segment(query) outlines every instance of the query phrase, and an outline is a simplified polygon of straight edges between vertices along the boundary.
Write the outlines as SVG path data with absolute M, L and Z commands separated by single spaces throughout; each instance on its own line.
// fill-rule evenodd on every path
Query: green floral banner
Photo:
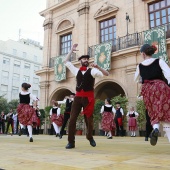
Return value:
M 158 49 L 153 56 L 155 58 L 160 58 L 164 60 L 164 61 L 168 63 L 167 49 L 166 46 L 166 36 L 165 27 L 159 27 L 157 28 L 148 30 L 144 32 L 144 42 L 151 45 L 155 45 L 157 48 Z
M 66 68 L 64 64 L 64 61 L 66 56 L 64 54 L 63 56 L 59 56 L 55 58 L 54 73 L 55 71 L 55 80 L 58 81 L 65 80 L 66 78 Z
M 111 57 L 112 43 L 110 42 L 106 42 L 108 43 L 104 43 L 97 45 L 95 45 L 94 50 L 94 60 L 95 58 L 94 62 L 102 68 L 106 70 L 110 70 Z

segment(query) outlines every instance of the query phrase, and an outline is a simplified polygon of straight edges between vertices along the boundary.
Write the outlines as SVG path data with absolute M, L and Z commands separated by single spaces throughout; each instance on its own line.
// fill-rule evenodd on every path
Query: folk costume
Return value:
M 25 126 L 27 126 L 29 134 L 30 140 L 30 142 L 33 142 L 32 133 L 32 127 L 33 123 L 36 123 L 35 119 L 36 120 L 37 120 L 36 117 L 36 113 L 34 108 L 30 106 L 30 99 L 34 100 L 35 101 L 39 100 L 35 97 L 35 96 L 28 92 L 22 91 L 19 94 L 19 98 L 20 102 L 19 100 L 20 103 L 17 108 L 18 118 L 21 128 L 21 130 L 19 134 L 19 136 L 22 134 L 25 128 Z
M 100 113 L 102 114 L 102 119 L 101 124 L 102 130 L 106 131 L 108 136 L 108 139 L 111 139 L 112 137 L 112 130 L 116 128 L 116 126 L 114 120 L 114 115 L 116 112 L 115 108 L 111 105 L 109 104 L 105 104 L 107 105 L 102 106 Z
M 6 117 L 7 117 L 7 122 L 6 135 L 8 132 L 9 127 L 11 124 L 12 134 L 14 134 L 13 120 L 13 112 L 9 112 L 11 113 L 8 113 Z
M 5 125 L 6 115 L 3 113 L 1 113 L 0 118 L 0 133 L 3 133 L 4 135 L 5 131 Z M 1 130 L 2 130 L 2 131 L 1 132 Z
M 70 118 L 70 114 L 73 101 L 73 97 L 72 99 L 66 98 L 68 99 L 64 99 L 64 101 L 58 101 L 58 104 L 64 104 L 65 102 L 66 105 L 64 115 L 64 119 L 62 127 L 60 133 L 60 137 L 61 139 L 64 133 L 64 130 L 68 121 Z
M 50 114 L 51 122 L 52 122 L 54 129 L 56 133 L 56 137 L 59 136 L 60 131 L 62 124 L 61 120 L 59 120 L 59 118 L 61 110 L 59 107 L 55 106 L 54 105 L 52 109 L 51 107 Z
M 127 116 L 128 120 L 128 123 L 129 131 L 131 131 L 131 137 L 135 137 L 136 136 L 135 132 L 137 128 L 137 121 L 136 120 L 139 114 L 137 112 L 133 111 L 129 111 L 126 116 Z
M 163 74 L 166 79 L 167 79 L 169 85 L 170 83 L 170 69 L 166 63 L 161 59 L 150 58 L 145 60 L 137 66 L 137 69 L 135 75 L 135 80 L 141 79 L 142 86 L 141 93 L 143 97 L 144 102 L 150 118 L 151 123 L 156 134 L 157 136 L 159 131 L 159 123 L 162 122 L 163 128 L 163 129 L 166 133 L 170 143 L 170 100 L 169 102 L 170 96 L 170 88 L 163 80 Z M 156 145 L 157 139 L 156 137 L 156 142 L 150 144 L 152 145 Z
M 75 138 L 76 122 L 77 118 L 81 111 L 81 110 L 83 106 L 83 112 L 86 125 L 87 129 L 86 137 L 89 141 L 91 146 L 95 147 L 96 145 L 92 135 L 93 133 L 93 113 L 95 100 L 94 99 L 94 88 L 95 78 L 98 77 L 103 77 L 103 73 L 96 68 L 81 67 L 80 69 L 75 67 L 71 62 L 67 61 L 65 64 L 68 69 L 69 69 L 76 78 L 77 83 L 76 86 L 76 93 L 73 104 L 72 103 L 71 115 L 69 124 L 68 139 L 69 144 L 66 147 L 67 149 L 75 147 Z M 70 144 L 73 147 L 69 147 Z
M 117 107 L 119 108 L 116 108 L 115 120 L 116 126 L 116 136 L 123 136 L 123 117 L 124 113 L 122 108 L 121 107 Z

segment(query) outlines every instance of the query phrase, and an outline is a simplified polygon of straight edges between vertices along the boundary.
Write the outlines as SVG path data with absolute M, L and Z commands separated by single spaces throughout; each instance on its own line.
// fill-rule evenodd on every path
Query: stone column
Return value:
M 89 15 L 89 8 L 90 8 L 88 0 L 80 0 L 79 3 L 77 11 L 79 15 L 78 23 L 79 25 L 79 31 L 78 31 L 80 39 L 79 37 L 79 46 L 78 48 L 81 54 L 79 55 L 87 54 L 88 50 L 88 39 L 89 33 L 88 29 Z

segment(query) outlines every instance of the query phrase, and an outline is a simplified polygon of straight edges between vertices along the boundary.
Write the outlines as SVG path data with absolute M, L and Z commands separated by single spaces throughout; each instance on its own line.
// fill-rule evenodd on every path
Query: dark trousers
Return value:
M 5 131 L 5 122 L 0 122 L 0 130 L 2 127 L 2 132 L 4 135 Z
M 149 136 L 153 129 L 151 124 L 149 114 L 148 116 L 148 111 L 146 109 L 146 130 L 145 137 L 149 137 Z
M 73 101 L 70 117 L 70 119 L 68 133 L 68 139 L 69 143 L 73 143 L 75 142 L 75 138 L 76 124 L 77 118 L 81 111 L 82 107 L 84 108 L 88 105 L 89 101 L 88 103 L 88 98 L 86 97 L 82 97 L 76 96 L 74 99 L 74 103 Z M 93 135 L 92 137 L 93 131 L 93 115 L 91 115 L 91 116 L 87 118 L 86 115 L 84 115 L 86 126 L 87 127 L 87 131 L 86 138 L 89 140 L 93 139 Z
M 63 135 L 64 134 L 64 130 L 68 121 L 70 117 L 70 113 L 64 113 L 64 120 L 60 133 L 60 135 Z
M 12 135 L 14 133 L 13 126 L 13 120 L 9 120 L 7 123 L 7 127 L 6 132 L 7 133 L 10 125 L 11 125 L 12 131 Z
M 123 125 L 120 126 L 117 119 L 115 119 L 116 129 L 116 136 L 123 136 Z

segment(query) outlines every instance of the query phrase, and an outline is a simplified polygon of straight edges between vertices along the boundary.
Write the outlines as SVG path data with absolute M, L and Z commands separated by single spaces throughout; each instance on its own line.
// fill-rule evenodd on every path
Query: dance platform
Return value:
M 67 143 L 67 135 L 60 139 L 54 136 L 44 135 L 33 135 L 34 142 L 32 143 L 29 142 L 29 138 L 24 135 L 20 137 L 16 135 L 12 136 L 8 135 L 0 135 L 0 169 L 7 170 L 152 170 L 157 170 L 155 169 L 164 170 L 170 170 L 170 144 L 167 138 L 159 137 L 158 142 L 156 146 L 151 146 L 149 142 L 144 141 L 144 137 L 113 137 L 113 139 L 108 139 L 103 136 L 94 136 L 97 146 L 92 148 L 89 143 L 84 136 L 76 136 L 76 148 L 68 150 L 65 147 Z

